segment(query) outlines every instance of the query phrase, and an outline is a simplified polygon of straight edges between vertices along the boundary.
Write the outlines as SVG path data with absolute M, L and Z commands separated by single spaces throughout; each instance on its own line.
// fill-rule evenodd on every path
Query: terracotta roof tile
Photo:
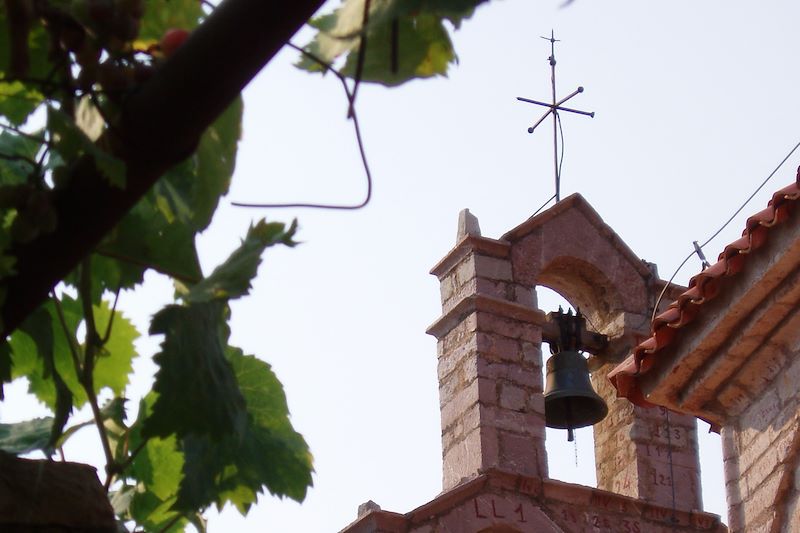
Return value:
M 684 326 L 692 322 L 703 311 L 703 304 L 719 294 L 722 279 L 735 275 L 746 268 L 748 255 L 763 246 L 768 237 L 769 229 L 786 221 L 800 195 L 800 166 L 795 182 L 774 193 L 766 208 L 748 218 L 741 238 L 727 245 L 720 254 L 717 262 L 691 278 L 688 289 L 679 296 L 666 310 L 655 317 L 651 324 L 651 336 L 635 347 L 631 355 L 609 373 L 609 378 L 618 391 L 618 396 L 627 398 L 636 405 L 650 406 L 639 387 L 638 378 L 649 371 L 655 364 L 659 351 L 672 343 Z

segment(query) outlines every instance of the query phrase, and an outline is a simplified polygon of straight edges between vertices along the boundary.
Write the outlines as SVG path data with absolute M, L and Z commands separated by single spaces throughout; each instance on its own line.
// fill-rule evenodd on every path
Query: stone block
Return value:
M 774 389 L 768 389 L 762 393 L 740 417 L 739 421 L 739 425 L 741 429 L 749 428 L 753 429 L 757 432 L 762 432 L 780 412 L 782 407 L 781 401 Z M 741 443 L 747 445 L 746 440 Z
M 447 428 L 452 424 L 472 407 L 478 403 L 479 397 L 479 385 L 478 380 L 475 380 L 459 391 L 446 401 L 441 409 L 442 428 Z
M 538 305 L 535 289 L 519 284 L 513 284 L 514 296 L 514 301 L 521 304 L 536 308 Z
M 477 347 L 481 356 L 486 357 L 490 359 L 513 362 L 521 360 L 522 351 L 519 340 L 495 334 L 477 333 Z
M 437 372 L 440 380 L 442 380 L 458 366 L 463 363 L 466 365 L 473 364 L 476 357 L 477 347 L 477 342 L 474 337 L 467 342 L 443 352 L 438 358 Z
M 522 360 L 527 363 L 536 366 L 542 366 L 542 356 L 541 345 L 542 344 L 524 341 L 521 342 L 522 356 Z
M 762 522 L 766 519 L 771 520 L 774 512 L 776 499 L 783 469 L 778 468 L 776 471 L 752 492 L 746 495 L 742 503 L 747 532 L 755 530 L 755 525 Z
M 527 406 L 528 393 L 526 389 L 510 384 L 501 384 L 500 387 L 499 403 L 501 408 L 517 411 L 525 411 Z
M 454 284 L 456 288 L 460 287 L 472 279 L 476 277 L 475 260 L 475 254 L 469 254 L 454 268 Z
M 532 367 L 528 368 L 517 364 L 495 363 L 479 358 L 476 367 L 477 375 L 481 377 L 485 377 L 493 379 L 500 379 L 538 391 L 542 391 L 542 382 L 541 367 Z
M 547 474 L 546 469 L 547 459 L 539 456 L 546 453 L 543 441 L 530 436 L 517 434 L 500 430 L 498 434 L 499 440 L 499 467 L 517 474 L 539 477 Z
M 529 413 L 514 411 L 491 406 L 482 406 L 481 424 L 497 428 L 503 430 L 524 434 L 539 434 L 537 430 L 539 426 L 544 426 L 544 419 L 539 413 Z
M 446 490 L 458 484 L 465 478 L 470 478 L 477 475 L 481 467 L 481 462 L 482 448 L 480 430 L 475 430 L 466 435 L 464 439 L 450 447 L 444 454 L 443 459 L 443 488 Z
M 544 397 L 541 391 L 532 390 L 528 387 L 527 402 L 527 409 L 529 412 L 533 412 L 541 414 L 543 416 L 545 412 L 544 401 Z
M 478 277 L 496 280 L 509 281 L 513 281 L 512 266 L 509 260 L 480 255 L 474 255 L 474 270 Z
M 464 286 L 465 287 L 470 287 L 473 291 L 474 294 L 479 294 L 486 295 L 506 300 L 510 300 L 508 292 L 509 285 L 507 282 L 481 278 L 477 278 Z
M 445 302 L 451 298 L 452 298 L 455 289 L 454 285 L 454 281 L 452 277 L 449 276 L 444 278 L 440 282 L 440 291 L 441 301 Z
M 797 399 L 800 394 L 800 389 L 797 384 L 800 384 L 800 356 L 796 355 L 793 357 L 794 362 L 782 372 L 776 381 L 778 395 L 783 402 L 793 399 Z

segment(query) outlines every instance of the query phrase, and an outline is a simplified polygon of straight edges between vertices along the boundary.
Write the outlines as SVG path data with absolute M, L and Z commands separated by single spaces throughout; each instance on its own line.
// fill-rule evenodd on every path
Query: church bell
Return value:
M 607 415 L 608 409 L 603 399 L 594 391 L 590 382 L 587 361 L 578 351 L 560 351 L 549 358 L 546 364 L 545 410 L 546 426 L 553 428 L 568 430 L 568 441 L 574 441 L 573 429 L 592 425 L 602 420 Z

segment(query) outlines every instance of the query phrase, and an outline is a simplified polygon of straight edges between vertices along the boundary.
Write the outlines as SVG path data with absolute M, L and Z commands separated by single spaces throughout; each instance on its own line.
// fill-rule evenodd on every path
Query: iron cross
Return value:
M 563 104 L 578 94 L 583 92 L 584 88 L 579 86 L 576 90 L 564 98 L 557 100 L 556 91 L 556 79 L 555 70 L 556 62 L 554 48 L 555 43 L 560 41 L 554 38 L 554 33 L 551 29 L 551 37 L 540 37 L 549 41 L 551 45 L 551 53 L 548 59 L 551 69 L 552 103 L 547 103 L 517 96 L 517 100 L 528 103 L 539 105 L 548 108 L 547 112 L 538 119 L 532 126 L 528 128 L 528 133 L 532 133 L 546 118 L 552 114 L 553 118 L 554 151 L 555 193 L 556 202 L 560 201 L 560 167 L 558 153 L 558 145 L 559 111 L 563 111 L 573 113 L 594 117 L 595 112 L 588 112 L 570 108 L 563 107 Z

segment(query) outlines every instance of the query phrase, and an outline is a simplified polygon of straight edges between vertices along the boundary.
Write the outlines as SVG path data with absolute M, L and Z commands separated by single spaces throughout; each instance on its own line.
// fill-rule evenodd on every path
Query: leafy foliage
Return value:
M 296 224 L 256 221 L 232 255 L 205 277 L 200 265 L 194 238 L 209 225 L 234 172 L 243 111 L 242 99 L 236 99 L 202 135 L 192 155 L 169 170 L 119 221 L 27 320 L 0 344 L 0 400 L 3 383 L 24 377 L 31 393 L 52 412 L 52 416 L 0 426 L 0 450 L 18 454 L 40 451 L 50 456 L 79 430 L 93 425 L 98 430 L 106 461 L 106 486 L 112 506 L 122 523 L 154 531 L 180 531 L 189 523 L 204 531 L 203 510 L 210 506 L 232 504 L 244 514 L 263 492 L 302 501 L 312 483 L 312 458 L 304 438 L 292 427 L 282 386 L 268 364 L 229 345 L 230 300 L 248 295 L 265 250 L 274 245 L 295 246 Z M 100 172 L 102 188 L 124 196 L 137 182 L 128 167 L 136 140 L 119 133 L 127 102 L 166 66 L 175 45 L 159 44 L 175 28 L 190 30 L 202 23 L 209 4 L 195 0 L 5 0 L 0 6 L 0 282 L 12 280 L 26 260 L 20 249 L 44 241 L 58 229 L 64 198 L 82 198 L 87 178 Z M 317 31 L 298 66 L 318 73 L 337 62 L 344 75 L 388 85 L 445 74 L 457 58 L 447 29 L 458 26 L 485 0 L 344 0 L 340 8 L 309 22 Z M 125 396 L 136 356 L 137 329 L 117 308 L 117 298 L 140 285 L 148 269 L 170 277 L 175 283 L 175 301 L 153 315 L 149 334 L 162 336 L 161 351 L 152 358 L 158 367 L 152 390 L 140 401 L 136 420 L 128 420 Z M 93 419 L 74 422 L 74 411 L 88 405 Z M 93 206 L 86 205 L 85 222 L 91 226 Z M 0 284 L 0 306 L 7 297 Z M 99 396 L 110 398 L 100 407 Z
M 239 248 L 207 277 L 202 273 L 195 244 L 196 235 L 208 227 L 233 175 L 244 107 L 238 97 L 202 135 L 193 154 L 166 172 L 55 292 L 0 347 L 0 385 L 15 378 L 27 379 L 29 392 L 51 410 L 52 416 L 0 426 L 0 450 L 18 454 L 40 451 L 50 456 L 79 430 L 93 425 L 99 431 L 106 458 L 110 501 L 121 520 L 154 531 L 178 531 L 190 523 L 204 530 L 203 509 L 231 502 L 244 513 L 263 491 L 301 500 L 311 482 L 311 457 L 304 439 L 291 426 L 282 387 L 268 365 L 228 345 L 229 300 L 247 295 L 265 249 L 275 245 L 294 246 L 295 225 L 258 221 L 251 226 Z M 80 190 L 86 169 L 97 169 L 112 187 L 123 192 L 128 186 L 128 168 L 114 153 L 125 153 L 124 141 L 115 134 L 127 97 L 158 72 L 168 55 L 158 42 L 170 28 L 194 29 L 205 16 L 202 3 L 192 0 L 41 0 L 6 0 L 0 8 L 0 279 L 15 274 L 15 247 L 51 234 L 59 223 L 55 204 L 58 191 Z M 175 301 L 154 315 L 149 334 L 164 336 L 160 352 L 152 358 L 159 368 L 151 391 L 140 403 L 136 420 L 127 420 L 125 393 L 132 374 L 139 332 L 115 305 L 121 291 L 139 287 L 148 268 L 169 276 L 176 282 Z M 74 410 L 90 405 L 94 420 L 72 421 Z M 87 206 L 86 221 L 91 225 L 91 206 Z M 97 397 L 111 397 L 102 408 Z
M 207 436 L 190 436 L 182 442 L 185 457 L 184 480 L 176 504 L 177 509 L 192 509 L 214 503 L 221 507 L 226 500 L 232 503 L 244 514 L 256 500 L 263 485 L 273 494 L 290 497 L 301 502 L 311 481 L 311 456 L 304 440 L 292 427 L 288 419 L 288 409 L 282 387 L 268 365 L 252 356 L 246 356 L 238 349 L 228 348 L 229 360 L 247 404 L 248 422 L 241 437 L 228 434 L 219 442 Z
M 15 424 L 0 424 L 0 449 L 7 452 L 17 454 L 22 454 L 46 448 L 50 440 L 51 429 L 53 425 L 53 418 L 39 418 Z
M 309 24 L 317 30 L 316 37 L 303 48 L 308 52 L 325 63 L 332 64 L 342 56 L 346 60 L 340 72 L 345 76 L 357 77 L 360 47 L 365 42 L 361 80 L 390 85 L 397 85 L 414 79 L 445 75 L 450 64 L 456 62 L 457 58 L 445 22 L 457 28 L 462 21 L 470 17 L 477 6 L 487 0 L 372 0 L 367 4 L 365 0 L 344 0 L 341 6 L 333 12 L 314 19 Z M 325 67 L 305 54 L 296 66 L 314 72 L 324 72 Z M 365 26 L 365 5 L 369 5 L 369 12 Z
M 230 433 L 236 439 L 242 435 L 246 421 L 244 400 L 236 385 L 234 376 L 224 356 L 223 332 L 224 306 L 218 302 L 184 306 L 172 305 L 159 312 L 152 321 L 150 334 L 165 334 L 162 352 L 153 357 L 160 367 L 153 389 L 158 395 L 151 415 L 145 422 L 142 435 L 146 438 L 155 436 L 166 437 L 173 433 L 180 437 L 193 433 L 210 436 L 216 440 Z

